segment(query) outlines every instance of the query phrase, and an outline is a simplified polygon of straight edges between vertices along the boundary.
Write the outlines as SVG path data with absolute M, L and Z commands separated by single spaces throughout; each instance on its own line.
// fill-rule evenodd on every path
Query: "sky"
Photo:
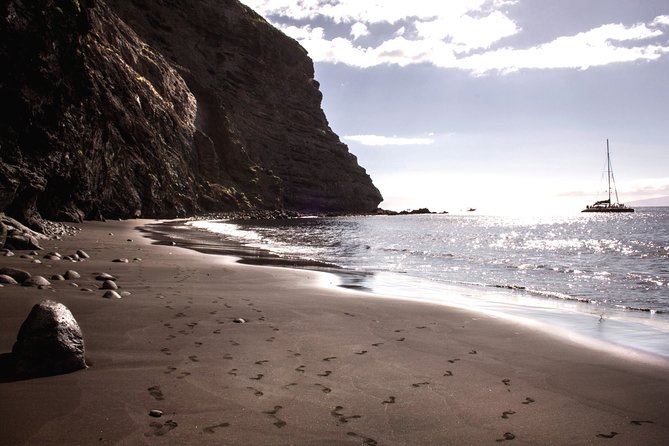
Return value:
M 605 195 L 605 151 L 608 138 L 617 187 L 622 203 L 669 195 L 669 2 L 665 0 L 410 0 L 241 0 L 278 28 L 299 42 L 314 61 L 316 76 L 324 96 L 322 105 L 330 125 L 370 175 L 384 197 L 383 208 L 397 210 L 427 207 L 434 211 L 458 212 L 471 207 L 483 212 L 575 213 Z

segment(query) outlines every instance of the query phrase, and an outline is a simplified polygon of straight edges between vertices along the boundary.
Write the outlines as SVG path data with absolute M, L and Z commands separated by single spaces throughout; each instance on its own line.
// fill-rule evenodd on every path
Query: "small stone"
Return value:
M 56 274 L 55 274 L 51 276 L 50 279 L 56 281 L 62 281 L 66 279 L 61 275 L 57 274 Z
M 127 239 L 128 242 L 133 242 L 133 239 Z
M 96 280 L 102 281 L 109 280 L 117 280 L 117 278 L 107 273 L 102 273 L 97 276 L 96 275 Z
M 89 259 L 90 257 L 85 251 L 81 250 L 77 250 L 76 253 L 81 259 Z
M 111 232 L 107 235 L 111 236 L 115 235 Z
M 19 283 L 21 283 L 31 277 L 30 273 L 24 270 L 19 269 L 10 267 L 2 267 L 0 270 L 0 275 L 6 275 L 11 277 Z
M 118 286 L 114 281 L 110 280 L 105 280 L 101 286 L 101 289 L 112 290 L 117 290 L 118 288 Z
M 176 244 L 176 242 L 172 241 L 171 244 L 173 246 L 177 245 Z
M 71 280 L 78 279 L 81 277 L 79 273 L 77 271 L 71 270 L 67 270 L 64 274 L 64 278 L 67 280 Z
M 52 284 L 47 280 L 47 279 L 42 276 L 33 276 L 22 282 L 22 286 L 31 286 L 35 287 L 48 286 Z
M 36 264 L 42 264 L 42 261 L 38 259 L 35 259 L 31 261 L 31 263 Z
M 155 409 L 151 410 L 150 409 L 149 416 L 158 418 L 162 416 L 163 415 L 163 411 Z
M 77 288 L 80 286 L 76 283 L 72 282 L 71 284 L 70 282 L 70 286 Z
M 112 262 L 121 263 L 127 263 L 130 261 L 126 258 L 118 258 L 113 260 L 112 261 Z
M 236 318 L 232 321 L 235 323 L 246 323 L 246 320 L 242 318 Z
M 54 260 L 58 260 L 62 259 L 62 255 L 60 253 L 56 252 L 49 252 L 42 257 L 45 259 Z
M 9 257 L 15 256 L 15 254 L 10 250 L 8 250 L 4 252 L 4 256 Z
M 127 291 L 123 291 L 119 293 L 122 297 L 126 297 L 131 295 L 131 292 Z
M 35 259 L 34 258 L 32 255 L 24 254 L 23 254 L 19 257 L 21 258 L 31 260 Z
M 104 298 L 111 299 L 121 299 L 121 297 L 117 292 L 112 290 L 109 290 L 105 292 L 102 297 Z
M 36 251 L 31 251 L 29 254 L 33 256 L 36 256 L 40 254 Z
M 12 277 L 8 275 L 4 274 L 0 275 L 0 284 L 17 284 L 18 282 Z
M 137 258 L 137 257 L 133 259 L 133 262 L 141 262 L 142 260 L 142 258 Z
M 85 288 L 80 288 L 80 291 L 85 292 L 93 292 L 93 290 L 89 288 L 83 287 Z

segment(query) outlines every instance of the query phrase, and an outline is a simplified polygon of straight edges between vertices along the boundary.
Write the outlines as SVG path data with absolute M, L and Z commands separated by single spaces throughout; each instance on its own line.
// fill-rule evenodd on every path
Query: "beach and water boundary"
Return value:
M 510 441 L 519 444 L 659 444 L 667 438 L 667 368 L 581 347 L 580 343 L 546 336 L 543 332 L 486 315 L 432 304 L 375 298 L 325 287 L 321 273 L 235 264 L 226 257 L 199 254 L 176 246 L 153 246 L 135 227 L 148 221 L 86 223 L 77 237 L 43 243 L 45 250 L 87 250 L 91 260 L 66 265 L 55 261 L 33 264 L 17 256 L 3 259 L 4 263 L 29 269 L 37 275 L 72 267 L 82 273 L 78 288 L 90 287 L 93 292 L 83 292 L 68 283 L 54 283 L 50 289 L 0 288 L 3 321 L 0 337 L 3 352 L 10 350 L 19 327 L 32 305 L 46 297 L 66 303 L 82 326 L 87 344 L 88 369 L 67 375 L 0 383 L 0 397 L 13 403 L 2 407 L 3 426 L 0 436 L 6 444 L 423 444 L 483 444 Z M 118 284 L 132 295 L 117 301 L 103 300 L 92 275 L 103 270 L 119 276 Z M 163 409 L 163 417 L 155 420 L 147 415 L 150 409 Z M 114 263 L 117 257 L 142 258 L 138 262 Z M 247 320 L 244 324 L 233 323 L 235 317 Z

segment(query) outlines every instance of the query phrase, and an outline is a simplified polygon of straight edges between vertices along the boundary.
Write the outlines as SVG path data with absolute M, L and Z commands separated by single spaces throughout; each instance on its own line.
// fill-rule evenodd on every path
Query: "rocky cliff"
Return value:
M 105 217 L 171 217 L 205 212 L 264 209 L 281 209 L 308 212 L 366 212 L 375 210 L 382 198 L 369 177 L 330 128 L 321 107 L 321 97 L 311 61 L 303 48 L 236 0 L 9 0 L 0 5 L 0 116 L 0 209 L 38 228 L 42 218 L 65 220 Z

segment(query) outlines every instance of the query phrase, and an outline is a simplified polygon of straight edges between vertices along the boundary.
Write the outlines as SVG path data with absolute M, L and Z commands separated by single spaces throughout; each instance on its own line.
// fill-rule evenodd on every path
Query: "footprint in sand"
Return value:
M 213 315 L 217 314 L 217 312 L 219 311 L 215 310 L 208 313 L 211 315 Z M 214 303 L 217 301 L 213 301 Z
M 201 347 L 203 344 L 203 342 L 199 342 L 197 341 L 193 343 L 197 346 L 195 347 Z
M 179 318 L 184 317 L 187 315 L 182 312 L 180 312 L 174 315 L 176 316 L 174 317 Z
M 292 382 L 294 383 L 292 383 L 287 384 L 281 387 L 284 388 L 282 389 L 289 390 L 289 388 L 295 386 L 299 384 Z
M 254 392 L 254 394 L 256 397 L 260 397 L 264 395 L 265 394 L 261 391 L 253 387 L 249 386 L 246 388 Z
M 194 362 L 199 362 L 199 360 L 197 356 L 198 355 L 191 355 L 187 358 L 191 361 Z
M 150 395 L 155 399 L 159 401 L 164 400 L 164 396 L 159 386 L 153 386 L 146 389 L 148 390 Z
M 365 350 L 363 350 L 359 352 L 355 352 L 356 355 L 363 355 L 367 353 L 369 351 Z
M 163 354 L 168 355 L 168 356 L 172 354 L 169 348 L 165 347 L 163 348 L 160 349 L 160 350 Z
M 424 326 L 418 326 L 415 328 L 420 329 L 424 329 L 428 327 Z
M 443 374 L 443 376 L 448 377 L 454 376 L 453 375 L 452 371 L 448 370 Z
M 413 386 L 411 387 L 417 388 L 431 384 L 428 382 L 421 382 L 420 383 L 416 383 L 410 384 Z
M 654 422 L 653 421 L 645 420 L 632 420 L 634 421 L 630 421 L 630 424 L 638 426 L 640 426 L 644 424 L 654 424 Z
M 258 380 L 258 381 L 262 379 L 265 376 L 262 374 L 257 374 L 257 376 L 255 377 L 251 377 L 248 379 L 254 380 Z
M 234 346 L 238 346 L 241 345 L 237 342 L 233 340 L 230 340 L 229 343 Z
M 534 398 L 526 397 L 525 401 L 522 402 L 522 404 L 528 405 L 535 402 Z
M 275 339 L 275 337 L 271 337 L 265 340 L 267 342 L 273 342 Z
M 214 434 L 217 428 L 230 427 L 230 423 L 224 422 L 222 423 L 216 425 L 210 426 L 208 426 L 203 428 L 203 432 L 210 434 Z
M 332 389 L 329 388 L 319 383 L 314 384 L 314 385 L 320 388 L 322 392 L 327 394 L 332 392 Z
M 163 324 L 165 327 L 172 328 L 173 328 L 172 324 L 170 323 L 165 323 Z
M 231 354 L 227 353 L 223 355 L 223 358 L 227 360 L 229 360 L 233 359 L 233 356 Z
M 177 379 L 183 379 L 192 374 L 189 372 L 181 372 L 177 377 Z
M 165 374 L 170 374 L 177 370 L 177 368 L 172 366 L 168 366 L 167 369 L 168 370 L 163 373 Z
M 287 423 L 279 418 L 278 417 L 277 415 L 282 408 L 283 407 L 279 405 L 275 405 L 273 410 L 267 411 L 263 411 L 263 413 L 268 415 L 276 421 L 273 423 L 277 428 L 281 428 L 287 425 Z
M 613 431 L 612 431 L 608 434 L 597 434 L 596 437 L 601 438 L 605 438 L 609 439 L 613 438 L 618 435 L 618 433 Z
M 298 357 L 301 356 L 301 353 L 296 352 L 292 350 L 286 350 L 290 353 L 292 353 L 294 357 Z
M 165 423 L 153 422 L 149 424 L 151 431 L 144 434 L 146 437 L 157 436 L 162 436 L 166 434 L 170 431 L 176 428 L 178 424 L 172 420 L 167 420 Z
M 505 379 L 502 380 L 502 381 L 505 386 L 510 386 L 510 384 L 511 380 L 507 378 Z
M 382 404 L 395 404 L 396 401 L 396 397 L 394 396 L 389 396 L 388 400 L 386 400 L 382 401 Z
M 237 373 L 238 369 L 234 368 L 227 372 L 227 373 L 232 376 L 237 376 Z
M 213 331 L 213 334 L 219 334 L 221 333 L 221 329 L 217 329 Z
M 405 331 L 402 329 L 398 329 L 394 330 L 395 333 L 399 333 Z
M 344 314 L 350 317 L 355 317 L 355 315 L 347 312 L 344 312 Z
M 515 435 L 509 432 L 505 432 L 503 435 L 503 437 L 499 439 L 496 439 L 496 442 L 501 442 L 515 439 Z
M 322 373 L 317 374 L 318 376 L 323 377 L 327 377 L 331 375 L 333 371 L 327 370 Z
M 337 357 L 333 356 L 329 357 L 328 357 L 321 359 L 324 361 L 329 362 L 335 359 L 337 359 Z
M 257 365 L 262 365 L 270 361 L 268 360 L 259 360 L 254 363 Z
M 401 337 L 401 338 L 396 339 L 396 341 L 400 342 L 405 341 L 406 338 L 405 337 Z
M 471 355 L 476 355 L 477 353 L 477 351 L 476 350 L 472 350 L 468 353 Z
M 379 343 L 375 343 L 371 344 L 372 346 L 377 347 L 384 344 L 383 342 L 377 342 Z
M 229 309 L 233 308 L 233 307 L 226 303 L 227 304 L 224 304 L 225 307 Z
M 449 359 L 448 362 L 452 364 L 453 364 L 458 361 L 460 361 L 460 359 L 458 358 L 454 358 L 456 359 Z
M 509 411 L 504 411 L 501 416 L 504 419 L 508 419 L 510 415 L 514 415 L 516 412 L 512 410 L 507 410 Z
M 354 432 L 347 432 L 348 437 L 349 436 L 358 438 L 362 440 L 362 444 L 366 446 L 377 446 L 378 442 L 372 438 L 361 435 Z
M 305 373 L 305 365 L 300 365 L 299 367 L 295 368 L 295 371 L 302 373 Z
M 362 417 L 359 415 L 353 415 L 347 416 L 345 415 L 341 412 L 344 408 L 341 406 L 337 406 L 331 411 L 331 415 L 336 418 L 337 418 L 339 425 L 339 423 L 343 424 L 348 423 L 349 420 L 354 419 L 358 419 Z
M 273 327 L 272 326 L 272 330 L 276 332 L 277 331 L 279 331 L 279 328 Z

